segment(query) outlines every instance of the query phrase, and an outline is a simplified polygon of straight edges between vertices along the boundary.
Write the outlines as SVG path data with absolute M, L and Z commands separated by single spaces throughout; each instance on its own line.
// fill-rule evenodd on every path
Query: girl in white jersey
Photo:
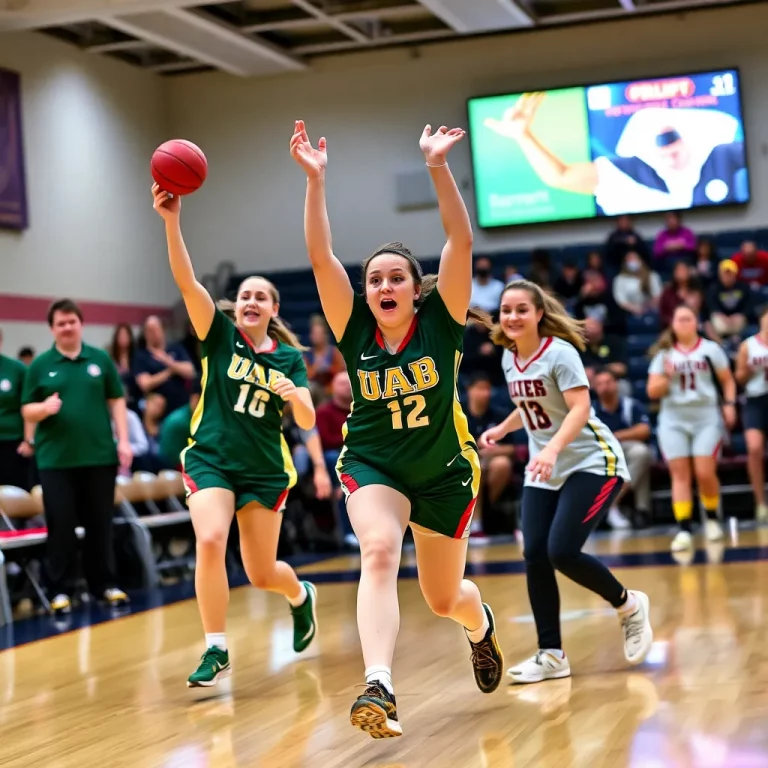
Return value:
M 692 549 L 691 521 L 693 508 L 692 493 L 692 468 L 696 478 L 701 504 L 707 515 L 706 536 L 712 542 L 722 538 L 723 532 L 718 518 L 720 487 L 717 475 L 717 462 L 724 437 L 723 420 L 728 428 L 732 428 L 736 420 L 735 403 L 735 383 L 726 354 L 719 345 L 698 335 L 696 314 L 689 306 L 681 305 L 675 310 L 670 327 L 662 335 L 652 350 L 654 354 L 648 372 L 647 392 L 650 399 L 661 400 L 657 432 L 659 447 L 670 472 L 673 512 L 680 529 L 670 545 L 673 553 Z M 722 415 L 716 380 L 724 394 Z
M 624 656 L 630 664 L 642 663 L 651 647 L 653 635 L 649 619 L 649 601 L 645 593 L 627 590 L 598 559 L 581 551 L 586 540 L 608 510 L 629 476 L 621 446 L 605 425 L 596 418 L 592 409 L 586 373 L 577 349 L 585 349 L 582 325 L 568 316 L 558 302 L 528 280 L 511 281 L 501 296 L 500 320 L 492 335 L 493 342 L 506 347 L 502 362 L 512 400 L 517 407 L 503 423 L 484 432 L 479 442 L 482 447 L 493 445 L 510 432 L 524 427 L 528 435 L 530 459 L 526 474 L 522 500 L 522 527 L 528 591 L 538 634 L 539 652 L 507 673 L 518 684 L 570 676 L 570 665 L 562 649 L 559 613 L 560 602 L 555 569 L 607 600 L 618 612 L 624 635 Z
M 759 332 L 742 343 L 737 354 L 735 378 L 745 388 L 746 402 L 742 415 L 748 454 L 748 469 L 753 489 L 756 507 L 756 518 L 761 521 L 768 521 L 768 506 L 765 502 L 765 486 L 764 467 L 766 434 L 768 434 L 768 307 L 761 314 L 759 320 Z

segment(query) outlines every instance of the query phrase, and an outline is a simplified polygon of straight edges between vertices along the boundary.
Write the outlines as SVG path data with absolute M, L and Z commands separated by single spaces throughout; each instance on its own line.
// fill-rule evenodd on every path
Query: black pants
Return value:
M 0 485 L 12 485 L 28 491 L 31 487 L 31 463 L 29 459 L 19 455 L 17 450 L 21 440 L 0 440 Z
M 598 594 L 616 608 L 626 600 L 624 588 L 604 565 L 596 558 L 581 552 L 584 543 L 603 517 L 623 485 L 621 478 L 611 478 L 585 473 L 577 473 L 569 477 L 561 489 L 556 491 L 530 487 L 524 487 L 522 499 L 522 528 L 528 592 L 537 629 L 539 649 L 561 649 L 560 612 L 560 599 L 555 570 L 559 571 L 577 583 Z
M 48 586 L 52 597 L 60 593 L 67 594 L 72 579 L 78 548 L 75 528 L 79 525 L 85 529 L 83 552 L 83 566 L 90 591 L 99 598 L 105 589 L 116 586 L 112 532 L 116 466 L 92 466 L 67 469 L 44 469 L 39 472 L 43 493 L 48 531 L 47 548 L 48 570 Z

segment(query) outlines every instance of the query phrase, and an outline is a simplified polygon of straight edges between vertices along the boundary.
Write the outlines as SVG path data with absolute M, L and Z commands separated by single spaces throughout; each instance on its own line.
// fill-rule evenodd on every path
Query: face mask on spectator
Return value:
M 484 267 L 477 267 L 475 270 L 475 275 L 480 278 L 486 278 L 490 276 L 491 272 L 490 268 Z
M 626 262 L 626 266 L 629 271 L 634 273 L 640 271 L 641 265 L 639 261 L 632 260 Z

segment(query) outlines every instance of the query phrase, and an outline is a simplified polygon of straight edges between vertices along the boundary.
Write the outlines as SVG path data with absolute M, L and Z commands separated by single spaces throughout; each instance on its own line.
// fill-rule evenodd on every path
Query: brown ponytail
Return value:
M 267 329 L 267 335 L 271 338 L 302 351 L 309 350 L 301 342 L 297 336 L 293 333 L 279 316 L 270 318 Z M 244 282 L 251 279 L 257 279 L 261 280 L 267 284 L 274 303 L 279 305 L 280 301 L 279 293 L 273 283 L 264 277 L 258 276 L 251 276 L 243 280 L 238 289 L 238 294 Z M 217 303 L 217 307 L 234 322 L 236 322 L 235 307 L 235 303 L 229 300 L 221 300 Z
M 541 337 L 551 336 L 563 339 L 582 352 L 586 347 L 586 337 L 583 322 L 570 317 L 561 303 L 553 296 L 531 281 L 523 279 L 518 279 L 507 284 L 501 296 L 511 290 L 523 290 L 527 292 L 535 308 L 544 312 L 537 328 Z M 515 343 L 505 335 L 499 322 L 492 327 L 490 338 L 493 343 L 511 350 L 515 351 Z
M 381 246 L 361 264 L 362 271 L 363 289 L 365 286 L 367 271 L 371 261 L 377 256 L 389 253 L 403 257 L 408 261 L 411 274 L 415 283 L 420 289 L 420 295 L 414 302 L 415 309 L 420 307 L 431 292 L 437 287 L 438 276 L 433 274 L 424 275 L 421 265 L 409 249 L 399 242 L 392 242 Z M 492 318 L 489 314 L 481 310 L 470 307 L 467 312 L 467 319 L 472 320 L 484 326 L 490 331 L 493 326 Z

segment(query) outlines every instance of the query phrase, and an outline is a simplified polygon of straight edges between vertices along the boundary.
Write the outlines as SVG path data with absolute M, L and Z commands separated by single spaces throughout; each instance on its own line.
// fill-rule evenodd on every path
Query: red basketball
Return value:
M 153 179 L 164 190 L 175 195 L 186 195 L 198 190 L 206 179 L 208 167 L 206 158 L 201 149 L 191 142 L 179 139 L 166 141 L 154 151 L 151 160 L 151 171 Z

